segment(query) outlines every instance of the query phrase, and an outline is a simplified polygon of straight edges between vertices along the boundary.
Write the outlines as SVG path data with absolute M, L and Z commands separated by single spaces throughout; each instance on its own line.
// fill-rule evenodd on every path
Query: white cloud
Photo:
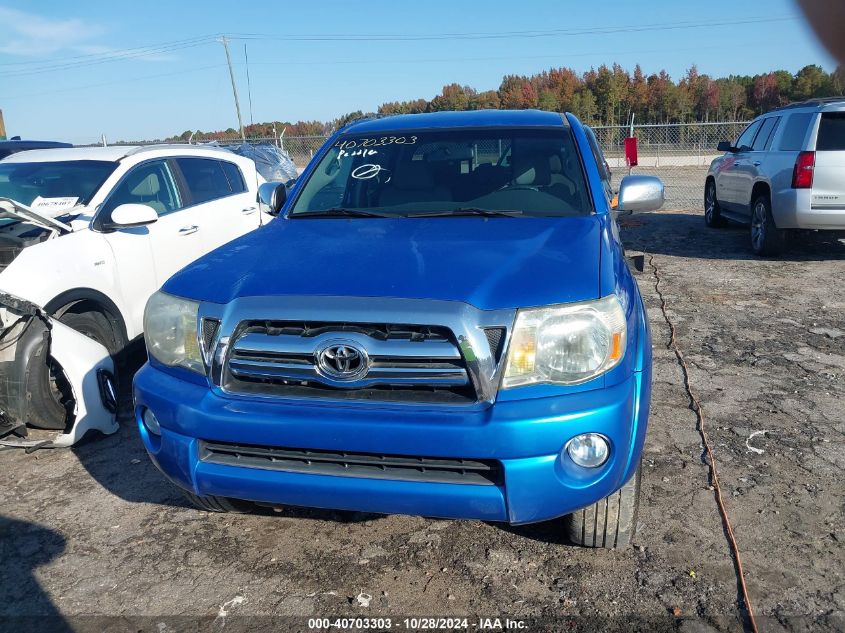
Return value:
M 38 57 L 61 53 L 72 53 L 82 55 L 109 52 L 109 48 L 92 44 L 91 40 L 101 35 L 103 31 L 101 26 L 76 18 L 52 18 L 5 7 L 0 7 L 0 53 L 25 57 Z

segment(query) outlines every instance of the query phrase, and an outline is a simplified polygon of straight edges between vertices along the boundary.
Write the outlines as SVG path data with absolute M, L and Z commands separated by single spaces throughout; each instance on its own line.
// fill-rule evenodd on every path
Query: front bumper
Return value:
M 136 417 L 144 445 L 157 467 L 176 484 L 198 495 L 216 495 L 272 504 L 525 523 L 555 518 L 589 505 L 619 489 L 636 470 L 645 438 L 650 396 L 650 371 L 636 372 L 616 386 L 562 396 L 500 402 L 483 411 L 403 410 L 400 406 L 344 407 L 311 401 L 287 402 L 245 401 L 221 397 L 202 385 L 183 381 L 148 364 L 136 375 L 134 387 Z M 286 448 L 500 461 L 504 475 L 502 485 L 476 485 L 307 474 L 207 462 L 200 458 L 199 440 Z M 560 452 L 569 439 L 583 432 L 599 432 L 611 441 L 609 461 L 597 469 L 581 469 Z M 161 426 L 161 435 L 151 434 L 140 419 L 144 408 L 151 408 Z

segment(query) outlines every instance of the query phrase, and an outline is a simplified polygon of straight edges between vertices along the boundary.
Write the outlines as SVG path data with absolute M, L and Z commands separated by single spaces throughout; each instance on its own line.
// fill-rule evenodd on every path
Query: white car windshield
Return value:
M 0 197 L 9 198 L 30 207 L 35 200 L 76 199 L 76 204 L 86 204 L 117 167 L 118 163 L 109 161 L 76 160 L 70 161 L 36 162 L 0 162 Z

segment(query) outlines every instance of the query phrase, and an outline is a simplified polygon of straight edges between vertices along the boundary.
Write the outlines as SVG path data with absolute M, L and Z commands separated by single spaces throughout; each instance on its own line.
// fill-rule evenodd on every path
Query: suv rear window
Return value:
M 779 149 L 783 151 L 799 151 L 804 149 L 804 141 L 810 121 L 814 113 L 807 112 L 803 113 L 793 113 L 787 119 L 783 134 L 781 138 Z
M 816 150 L 821 151 L 830 151 L 845 150 L 845 112 L 827 112 L 822 114 L 817 137 Z

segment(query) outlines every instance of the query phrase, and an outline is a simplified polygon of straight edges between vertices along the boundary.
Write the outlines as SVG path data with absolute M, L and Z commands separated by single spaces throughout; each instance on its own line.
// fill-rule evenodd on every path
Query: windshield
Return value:
M 26 163 L 20 162 L 0 162 L 0 197 L 6 197 L 28 206 L 49 210 L 68 209 L 77 204 L 87 204 L 106 179 L 118 167 L 116 162 L 85 160 L 71 161 L 41 162 Z
M 290 213 L 290 217 L 337 215 L 341 217 L 452 215 L 475 213 L 484 215 L 569 216 L 590 214 L 592 208 L 576 147 L 569 130 L 524 129 L 484 130 L 461 129 L 389 134 L 341 136 L 324 156 L 305 184 Z

